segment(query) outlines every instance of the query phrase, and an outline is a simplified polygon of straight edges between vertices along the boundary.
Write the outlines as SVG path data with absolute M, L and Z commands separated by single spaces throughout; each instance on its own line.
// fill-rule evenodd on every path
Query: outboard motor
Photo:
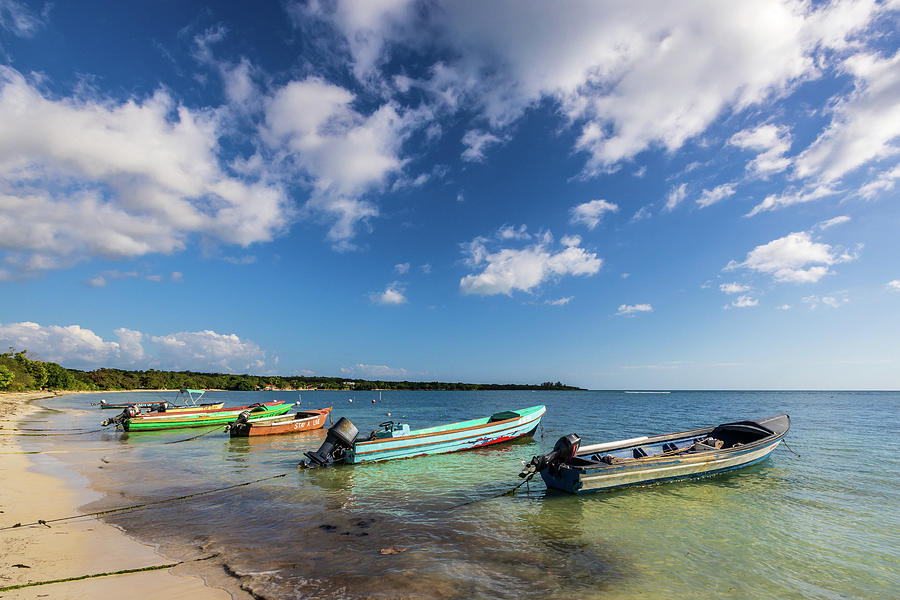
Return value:
M 103 426 L 114 425 L 118 426 L 123 424 L 125 420 L 138 416 L 140 414 L 140 410 L 136 407 L 132 405 L 124 409 L 122 413 L 112 418 L 106 419 L 100 424 Z
M 225 425 L 224 431 L 229 431 L 234 430 L 240 432 L 243 428 L 248 426 L 249 421 L 251 412 L 247 410 L 240 412 L 235 421 Z
M 304 453 L 308 460 L 301 461 L 300 465 L 307 468 L 327 465 L 336 460 L 340 460 L 348 449 L 352 449 L 354 443 L 360 434 L 358 430 L 346 417 L 341 417 L 327 432 L 326 439 L 316 453 L 308 452 Z
M 556 467 L 574 457 L 580 445 L 581 440 L 579 436 L 573 433 L 559 439 L 556 443 L 552 451 L 544 455 L 538 456 L 534 456 L 529 463 L 526 463 L 522 471 L 519 475 L 522 479 L 528 477 L 547 468 Z

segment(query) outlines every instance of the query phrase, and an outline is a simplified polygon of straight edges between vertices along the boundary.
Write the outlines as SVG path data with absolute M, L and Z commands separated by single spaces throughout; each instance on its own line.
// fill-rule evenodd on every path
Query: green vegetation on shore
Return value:
M 143 389 L 215 389 L 249 391 L 262 389 L 277 390 L 300 390 L 314 388 L 324 390 L 466 390 L 572 390 L 581 389 L 556 382 L 547 382 L 537 385 L 507 384 L 484 384 L 436 382 L 389 381 L 310 376 L 268 376 L 150 370 L 138 371 L 104 368 L 88 371 L 68 369 L 57 364 L 28 358 L 26 350 L 18 351 L 11 347 L 7 353 L 0 354 L 0 391 L 24 391 L 44 389 L 83 391 L 97 391 Z

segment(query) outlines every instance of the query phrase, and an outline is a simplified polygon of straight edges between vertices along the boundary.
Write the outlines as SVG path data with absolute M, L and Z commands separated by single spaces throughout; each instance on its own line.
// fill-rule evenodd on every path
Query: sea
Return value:
M 298 469 L 304 451 L 318 449 L 325 431 L 256 438 L 231 438 L 219 428 L 130 433 L 99 427 L 100 421 L 119 412 L 90 406 L 93 401 L 174 400 L 174 392 L 76 394 L 37 402 L 44 408 L 20 426 L 39 432 L 19 439 L 42 470 L 75 472 L 93 492 L 82 513 L 145 504 L 143 508 L 102 518 L 175 560 L 190 561 L 178 568 L 248 596 L 265 599 L 402 598 L 430 599 L 631 598 L 899 598 L 900 590 L 900 392 L 794 391 L 675 391 L 644 393 L 629 391 L 345 392 L 208 392 L 204 400 L 235 406 L 277 399 L 302 402 L 301 410 L 332 406 L 334 418 L 348 417 L 364 434 L 388 420 L 407 422 L 414 429 L 543 404 L 547 412 L 534 438 L 466 452 L 315 470 Z M 559 437 L 575 432 L 588 444 L 789 413 L 793 428 L 769 459 L 748 468 L 716 476 L 576 496 L 547 490 L 539 476 L 510 495 L 525 460 L 550 450 Z M 45 520 L 66 515 L 34 515 Z

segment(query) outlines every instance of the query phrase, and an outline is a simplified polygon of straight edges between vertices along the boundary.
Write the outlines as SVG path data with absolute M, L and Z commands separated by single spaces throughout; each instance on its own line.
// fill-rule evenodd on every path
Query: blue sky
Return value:
M 565 3 L 464 1 L 49 3 L 0 0 L 0 342 L 77 369 L 104 366 L 474 382 L 564 382 L 589 388 L 900 389 L 900 34 L 900 2 L 573 2 Z

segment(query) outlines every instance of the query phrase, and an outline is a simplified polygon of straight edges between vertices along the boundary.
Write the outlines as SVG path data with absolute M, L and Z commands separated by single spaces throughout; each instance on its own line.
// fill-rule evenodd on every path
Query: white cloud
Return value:
M 745 292 L 749 290 L 750 286 L 739 284 L 735 282 L 721 284 L 719 287 L 721 291 L 727 294 L 733 294 Z
M 60 363 L 66 366 L 82 366 L 88 364 L 100 365 L 119 358 L 120 344 L 113 341 L 105 341 L 93 332 L 78 325 L 60 326 L 43 326 L 37 323 L 27 322 L 0 324 L 0 343 L 3 347 L 14 346 L 20 349 L 26 349 L 33 355 L 48 361 Z
M 263 136 L 272 149 L 280 153 L 283 161 L 309 176 L 313 194 L 306 206 L 307 210 L 327 216 L 335 221 L 327 236 L 334 242 L 345 242 L 354 236 L 356 224 L 378 214 L 377 206 L 360 198 L 364 193 L 384 186 L 388 177 L 401 171 L 405 161 L 400 155 L 400 146 L 409 134 L 417 117 L 415 113 L 402 111 L 395 103 L 387 102 L 366 116 L 353 109 L 354 95 L 345 89 L 316 78 L 308 78 L 302 81 L 293 81 L 276 91 L 267 102 Z
M 884 191 L 888 191 L 894 188 L 897 180 L 900 179 L 900 164 L 896 164 L 893 168 L 880 172 L 878 176 L 861 187 L 859 192 L 862 197 L 866 199 L 872 199 Z
M 502 142 L 502 139 L 491 133 L 478 130 L 470 130 L 465 133 L 461 141 L 466 147 L 461 156 L 464 161 L 473 162 L 482 162 L 485 158 L 485 151 L 491 146 Z
M 790 166 L 791 161 L 783 155 L 790 150 L 792 140 L 789 129 L 785 126 L 777 126 L 769 124 L 764 124 L 751 129 L 744 130 L 733 135 L 729 140 L 729 144 L 742 148 L 759 152 L 757 156 L 747 164 L 747 170 L 756 175 L 764 177 L 774 173 L 783 171 Z
M 151 341 L 157 345 L 156 350 L 159 364 L 165 368 L 174 368 L 186 370 L 214 370 L 228 372 L 259 372 L 265 365 L 265 353 L 254 343 L 248 340 L 243 340 L 235 334 L 219 334 L 212 330 L 190 332 L 181 332 L 160 336 L 150 336 Z
M 820 222 L 816 226 L 819 230 L 823 231 L 837 225 L 843 224 L 852 220 L 849 216 L 839 216 Z
M 564 236 L 559 240 L 562 245 L 567 247 L 580 246 L 582 242 L 581 236 L 577 235 L 572 235 L 568 236 Z
M 845 252 L 839 254 L 829 244 L 813 242 L 808 232 L 796 232 L 755 248 L 748 253 L 746 259 L 742 262 L 731 261 L 724 270 L 728 271 L 743 267 L 755 271 L 772 275 L 776 281 L 803 283 L 816 282 L 831 272 L 829 267 L 834 264 L 853 260 L 857 257 Z
M 517 290 L 527 292 L 553 278 L 568 275 L 590 276 L 596 274 L 604 262 L 594 254 L 574 245 L 566 246 L 561 250 L 554 252 L 549 247 L 552 242 L 552 236 L 547 232 L 539 242 L 521 249 L 505 248 L 493 253 L 486 248 L 487 239 L 479 237 L 464 246 L 467 255 L 466 264 L 474 268 L 484 267 L 480 273 L 467 275 L 460 280 L 460 289 L 465 294 L 493 295 L 498 294 L 510 295 Z M 573 238 L 566 238 L 569 243 L 573 242 Z
M 530 239 L 532 236 L 527 231 L 526 225 L 522 224 L 517 228 L 510 225 L 505 225 L 498 229 L 497 234 L 498 239 L 505 240 L 519 240 Z
M 369 294 L 370 299 L 376 304 L 387 305 L 398 305 L 407 303 L 408 301 L 404 294 L 405 290 L 398 282 L 391 282 L 383 292 L 373 292 Z
M 409 272 L 411 265 L 407 262 L 401 263 L 394 265 L 394 272 L 398 274 L 405 274 Z
M 287 198 L 279 186 L 259 181 L 238 180 L 221 171 L 217 154 L 220 123 L 215 112 L 206 110 L 193 111 L 176 103 L 165 91 L 157 91 L 152 97 L 118 102 L 107 98 L 75 97 L 56 100 L 46 97 L 13 68 L 0 67 L 0 248 L 11 253 L 7 258 L 20 273 L 65 267 L 96 254 L 109 258 L 135 257 L 151 253 L 169 253 L 183 249 L 190 234 L 208 235 L 229 244 L 245 245 L 269 240 L 285 229 L 290 215 Z
M 420 267 L 419 267 L 423 274 L 428 275 L 432 272 L 432 268 L 431 264 L 427 263 L 420 265 Z
M 359 363 L 350 367 L 341 367 L 341 373 L 348 377 L 366 379 L 395 379 L 406 378 L 410 375 L 406 369 L 392 367 L 385 365 L 374 365 Z
M 809 202 L 837 194 L 839 191 L 827 185 L 817 185 L 799 190 L 795 190 L 769 195 L 746 214 L 747 217 L 752 217 L 764 211 L 769 211 L 797 204 Z
M 900 279 L 895 279 L 897 280 L 892 280 L 887 283 L 886 285 L 887 289 L 895 291 L 900 291 Z
M 783 305 L 778 306 L 777 305 L 776 310 L 789 310 L 792 308 L 791 305 L 787 304 L 783 304 Z
M 707 207 L 735 194 L 734 184 L 729 183 L 720 185 L 711 190 L 704 189 L 701 194 L 701 197 L 695 202 L 702 208 Z
M 814 177 L 821 182 L 834 181 L 864 164 L 896 154 L 900 149 L 896 144 L 900 130 L 900 52 L 896 52 L 892 57 L 882 58 L 876 54 L 859 53 L 845 60 L 843 64 L 846 71 L 855 78 L 856 89 L 849 97 L 838 100 L 834 110 L 834 118 L 828 128 L 807 148 L 799 154 L 795 162 L 795 175 L 804 178 Z
M 683 183 L 678 186 L 672 188 L 668 194 L 665 206 L 665 210 L 670 212 L 676 208 L 678 204 L 682 202 L 686 197 L 687 194 L 686 189 L 686 184 Z
M 570 223 L 575 224 L 581 223 L 585 225 L 592 231 L 599 223 L 602 219 L 604 214 L 608 212 L 618 212 L 619 208 L 616 204 L 608 202 L 604 200 L 593 200 L 577 205 L 571 209 L 571 216 Z
M 118 367 L 157 368 L 203 371 L 245 372 L 258 371 L 263 367 L 266 354 L 253 342 L 242 340 L 235 334 L 218 334 L 211 330 L 175 333 L 162 336 L 153 336 L 127 328 L 119 328 L 113 331 L 118 341 L 105 340 L 91 330 L 78 325 L 58 326 L 54 325 L 46 326 L 31 322 L 0 324 L 0 344 L 27 350 L 34 355 L 70 368 L 92 369 L 102 367 Z
M 34 36 L 38 30 L 45 26 L 46 14 L 39 16 L 34 13 L 28 6 L 15 0 L 0 0 L 0 27 L 16 36 L 24 38 L 29 38 Z M 49 11 L 49 6 L 43 10 Z
M 849 303 L 847 291 L 842 290 L 823 296 L 812 295 L 802 298 L 802 301 L 810 306 L 810 310 L 816 309 L 820 304 L 834 308 L 838 308 L 845 304 Z
M 741 295 L 736 298 L 731 304 L 732 308 L 733 307 L 743 308 L 756 306 L 758 304 L 758 300 L 746 295 Z
M 170 281 L 178 283 L 183 282 L 184 278 L 184 276 L 182 272 L 177 271 L 173 271 L 170 276 Z
M 652 306 L 649 304 L 641 304 L 631 305 L 623 304 L 618 307 L 616 315 L 634 316 L 636 314 L 642 312 L 652 312 Z
M 575 297 L 570 296 L 568 297 L 563 297 L 553 300 L 546 300 L 545 303 L 546 304 L 554 306 L 563 306 L 567 304 L 572 301 Z
M 632 222 L 635 222 L 648 219 L 652 216 L 649 206 L 645 205 L 635 212 L 631 219 Z

